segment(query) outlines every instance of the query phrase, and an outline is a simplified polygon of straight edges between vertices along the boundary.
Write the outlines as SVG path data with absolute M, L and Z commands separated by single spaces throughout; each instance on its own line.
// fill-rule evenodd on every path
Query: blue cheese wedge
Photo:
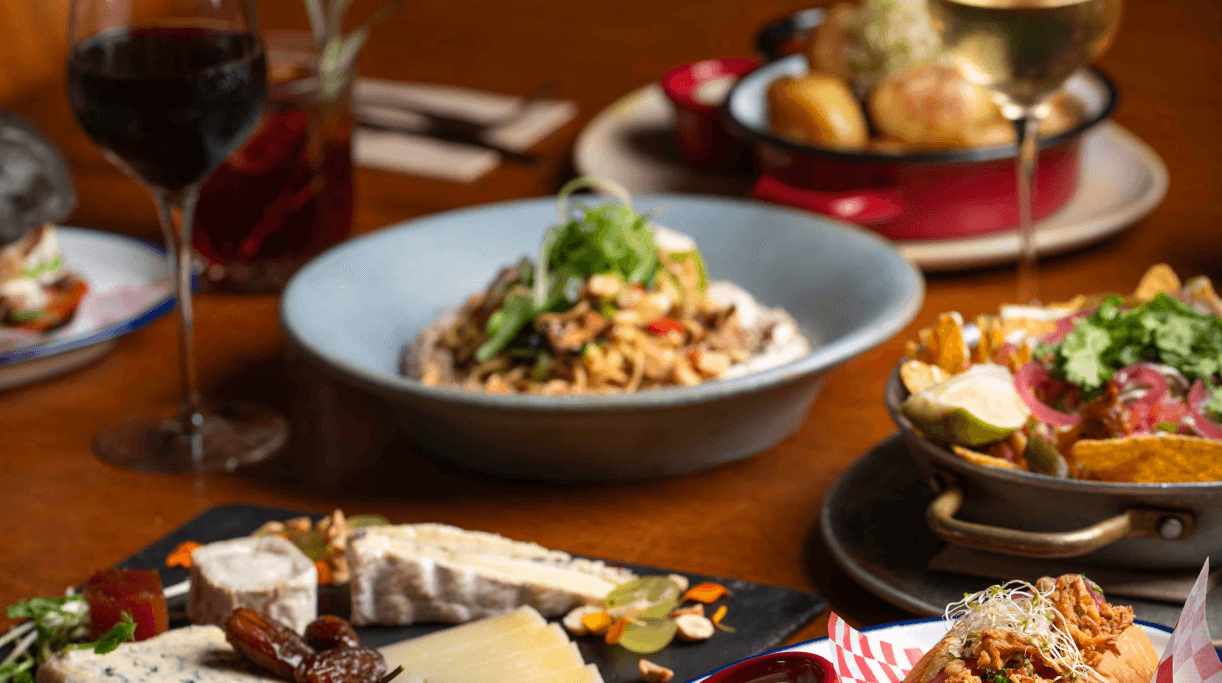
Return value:
M 214 626 L 191 626 L 170 631 L 145 641 L 123 643 L 114 651 L 104 655 L 95 654 L 91 649 L 70 650 L 51 659 L 38 668 L 36 683 L 272 683 L 278 679 L 263 675 L 228 644 L 222 629 Z
M 519 542 L 489 533 L 469 531 L 441 524 L 420 524 L 367 528 L 349 537 L 346 550 L 350 572 L 351 622 L 356 625 L 381 624 L 392 625 L 426 622 L 460 623 L 508 612 L 523 605 L 532 607 L 545 616 L 560 616 L 578 605 L 600 603 L 613 588 L 634 578 L 632 572 L 597 561 L 582 559 L 532 543 Z
M 193 551 L 191 555 L 191 577 L 186 611 L 192 623 L 222 625 L 234 609 L 243 608 L 259 611 L 301 633 L 317 615 L 317 595 L 318 577 L 314 563 L 291 542 L 279 535 L 241 538 L 208 544 Z

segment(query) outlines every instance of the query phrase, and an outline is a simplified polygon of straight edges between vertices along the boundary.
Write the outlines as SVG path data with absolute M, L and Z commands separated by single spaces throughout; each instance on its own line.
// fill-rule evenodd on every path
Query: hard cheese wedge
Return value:
M 548 625 L 538 612 L 528 606 L 510 612 L 382 648 L 388 667 L 403 666 L 406 682 L 450 683 L 603 683 L 595 667 L 584 663 L 576 646 L 558 625 Z

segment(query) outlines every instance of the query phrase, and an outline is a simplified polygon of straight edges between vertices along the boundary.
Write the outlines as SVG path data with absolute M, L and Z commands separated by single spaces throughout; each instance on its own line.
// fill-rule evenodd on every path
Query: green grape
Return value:
M 678 603 L 680 596 L 679 586 L 673 581 L 663 576 L 644 576 L 624 584 L 611 591 L 605 599 L 606 610 L 610 611 L 635 604 L 640 604 L 646 608 L 637 616 L 647 619 L 658 619 L 668 616 Z
M 648 619 L 641 621 L 629 622 L 626 626 L 618 644 L 632 652 L 640 654 L 651 654 L 659 651 L 666 647 L 673 639 L 677 630 L 677 623 L 668 617 L 654 619 Z
M 288 532 L 287 537 L 293 543 L 311 560 L 316 561 L 321 559 L 327 555 L 328 551 L 326 539 L 323 533 L 315 530 L 307 531 L 292 531 Z
M 381 515 L 363 514 L 361 515 L 354 515 L 346 518 L 346 524 L 351 529 L 375 526 L 384 526 L 390 524 L 389 520 L 385 517 Z

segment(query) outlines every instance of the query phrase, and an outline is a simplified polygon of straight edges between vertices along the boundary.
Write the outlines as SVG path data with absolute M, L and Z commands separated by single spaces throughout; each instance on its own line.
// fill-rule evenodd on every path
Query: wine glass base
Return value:
M 181 420 L 177 418 L 142 417 L 125 422 L 102 432 L 93 440 L 94 454 L 104 462 L 121 468 L 164 473 L 194 473 L 218 471 L 229 471 L 264 460 L 274 454 L 287 442 L 289 431 L 288 421 L 275 411 L 244 403 L 207 404 L 200 414 L 202 420 L 195 435 L 185 435 Z

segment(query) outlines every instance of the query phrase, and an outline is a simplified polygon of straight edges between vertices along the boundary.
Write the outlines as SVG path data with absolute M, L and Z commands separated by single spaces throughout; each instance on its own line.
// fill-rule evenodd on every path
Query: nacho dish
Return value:
M 1132 607 L 1109 605 L 1099 587 L 1081 574 L 1067 574 L 1057 578 L 1043 577 L 1033 584 L 1015 580 L 966 597 L 946 607 L 947 635 L 920 659 L 903 683 L 1041 683 L 1078 681 L 1100 683 L 1149 683 L 1159 665 L 1159 655 L 1139 625 L 1135 625 Z
M 493 393 L 531 393 L 553 395 L 623 393 L 731 378 L 793 361 L 809 353 L 812 347 L 791 316 L 782 309 L 762 307 L 747 291 L 729 282 L 709 281 L 702 256 L 692 238 L 649 222 L 650 216 L 637 215 L 625 190 L 605 181 L 577 179 L 564 187 L 558 197 L 560 224 L 546 232 L 536 261 L 525 258 L 499 272 L 488 287 L 423 331 L 405 351 L 401 372 L 429 386 L 448 386 Z M 597 184 L 614 192 L 623 203 L 568 209 L 570 192 Z
M 957 455 L 977 464 L 1054 476 L 1117 482 L 1162 483 L 1222 481 L 1222 302 L 1208 278 L 1196 277 L 1183 284 L 1171 268 L 1162 264 L 1150 268 L 1132 295 L 1080 296 L 1071 301 L 1042 307 L 1002 305 L 1000 314 L 976 317 L 979 341 L 973 348 L 965 343 L 963 319 L 956 311 L 939 315 L 933 327 L 919 331 L 919 341 L 909 341 L 899 375 L 910 393 L 900 410 L 922 436 L 949 446 Z
M 969 82 L 944 49 L 932 23 L 926 0 L 862 0 L 835 4 L 810 41 L 807 52 L 809 73 L 774 80 L 767 92 L 770 126 L 776 134 L 799 142 L 842 150 L 900 154 L 922 151 L 1010 145 L 1015 143 L 1015 129 L 984 87 Z M 1085 108 L 1078 99 L 1061 90 L 1051 98 L 1039 133 L 1044 138 L 1070 130 L 1084 118 Z
M 71 321 L 88 288 L 81 276 L 66 268 L 53 225 L 48 223 L 33 228 L 11 243 L 0 245 L 0 326 L 18 328 L 39 333 L 51 331 L 66 325 Z

